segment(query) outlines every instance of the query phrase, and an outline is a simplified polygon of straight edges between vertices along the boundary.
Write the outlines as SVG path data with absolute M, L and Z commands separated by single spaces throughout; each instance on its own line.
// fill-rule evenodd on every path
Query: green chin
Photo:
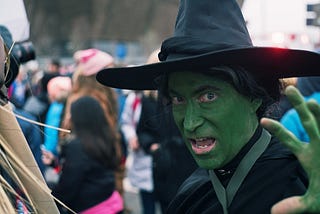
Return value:
M 217 169 L 222 167 L 222 164 L 221 164 L 215 160 L 208 158 L 206 158 L 200 157 L 194 154 L 193 155 L 192 153 L 193 157 L 200 168 L 203 168 L 208 170 Z
M 214 169 L 220 168 L 224 165 L 217 159 L 219 158 L 215 156 L 217 155 L 213 155 L 212 152 L 207 153 L 209 154 L 203 155 L 196 155 L 192 149 L 191 145 L 188 142 L 187 146 L 189 150 L 196 162 L 199 167 L 202 168 L 209 170 Z

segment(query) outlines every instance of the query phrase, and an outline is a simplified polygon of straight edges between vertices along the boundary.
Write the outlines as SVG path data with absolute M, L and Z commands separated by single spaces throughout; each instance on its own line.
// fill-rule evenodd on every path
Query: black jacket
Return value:
M 137 134 L 140 146 L 141 146 L 144 151 L 148 154 L 150 154 L 150 149 L 151 145 L 155 143 L 159 143 L 159 118 L 157 106 L 157 101 L 155 98 L 151 97 L 143 96 L 141 102 L 142 102 L 142 106 L 140 118 L 137 127 Z
M 115 189 L 115 183 L 114 172 L 90 157 L 85 153 L 79 140 L 75 139 L 66 145 L 63 151 L 64 160 L 62 168 L 62 173 L 59 181 L 57 185 L 53 190 L 53 195 L 59 199 L 76 212 L 83 211 L 109 198 Z

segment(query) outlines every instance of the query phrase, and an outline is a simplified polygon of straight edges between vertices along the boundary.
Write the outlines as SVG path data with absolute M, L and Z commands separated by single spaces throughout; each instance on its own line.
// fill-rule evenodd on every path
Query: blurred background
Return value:
M 172 34 L 179 0 L 95 0 L 88 1 L 82 0 L 70 0 L 66 1 L 60 0 L 53 1 L 33 0 L 0 0 L 1 4 L 0 24 L 15 26 L 10 28 L 11 32 L 32 41 L 35 47 L 38 59 L 49 55 L 53 56 L 68 58 L 77 50 L 94 47 L 112 54 L 119 62 L 127 64 L 138 64 L 144 62 L 146 57 L 161 44 L 163 40 Z M 320 33 L 318 27 L 317 18 L 320 13 L 320 7 L 316 7 L 319 1 L 313 0 L 297 0 L 293 1 L 287 0 L 237 0 L 243 9 L 249 30 L 256 45 L 269 45 L 307 49 L 318 49 Z M 17 27 L 17 21 L 21 27 Z M 20 39 L 16 37 L 16 42 Z

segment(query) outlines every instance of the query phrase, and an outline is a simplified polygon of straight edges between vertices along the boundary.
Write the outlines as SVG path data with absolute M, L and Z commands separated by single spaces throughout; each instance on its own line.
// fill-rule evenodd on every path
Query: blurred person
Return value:
M 55 74 L 56 74 L 60 73 L 61 63 L 59 59 L 57 58 L 52 58 L 49 62 L 47 66 L 47 69 L 48 73 Z
M 301 77 L 297 78 L 297 81 L 296 86 L 299 90 L 303 96 L 309 96 L 316 92 L 320 92 L 320 77 L 316 76 L 313 76 L 309 77 Z
M 299 89 L 300 93 L 305 97 L 310 97 L 313 93 L 320 92 L 320 77 L 314 76 L 310 76 L 312 77 L 299 77 L 294 79 L 296 79 L 294 83 L 291 85 L 293 85 Z M 293 107 L 286 96 L 282 96 L 280 100 L 280 119 L 284 116 L 286 112 L 290 110 Z
M 59 76 L 60 77 L 55 77 L 51 79 L 48 83 L 47 87 L 49 100 L 50 100 L 50 104 L 46 116 L 45 124 L 49 126 L 56 127 L 61 127 L 61 123 L 64 111 L 66 101 L 71 91 L 72 87 L 71 78 L 67 77 Z M 58 151 L 59 131 L 55 129 L 48 127 L 44 127 L 44 150 L 52 152 L 54 155 L 58 156 Z
M 157 95 L 156 91 L 133 91 L 128 94 L 121 117 L 120 123 L 122 132 L 128 145 L 128 151 L 132 158 L 132 163 L 129 164 L 127 168 L 127 176 L 132 186 L 133 186 L 139 189 L 140 200 L 142 209 L 144 214 L 154 214 L 155 212 L 156 201 L 154 197 L 153 191 L 152 158 L 152 152 L 158 148 L 159 139 L 158 124 L 157 117 L 153 116 L 157 113 Z
M 45 125 L 43 129 L 43 139 L 42 153 L 43 155 L 42 160 L 46 167 L 45 179 L 49 187 L 53 187 L 56 183 L 59 177 L 60 173 L 60 164 L 58 164 L 60 153 L 60 146 L 59 142 L 60 138 L 58 129 L 55 128 L 61 128 L 61 123 L 63 116 L 65 105 L 66 100 L 71 91 L 72 84 L 71 83 L 71 78 L 66 76 L 58 76 L 51 79 L 47 84 L 48 98 L 50 102 L 46 116 L 45 121 Z M 56 164 L 51 164 L 53 159 L 56 160 Z
M 74 138 L 68 144 L 64 145 L 62 157 L 62 172 L 57 185 L 53 189 L 52 194 L 77 213 L 88 214 L 113 214 L 120 213 L 123 209 L 123 199 L 116 189 L 115 182 L 115 172 L 117 169 L 120 161 L 116 155 L 116 134 L 107 120 L 104 115 L 104 111 L 101 106 L 99 101 L 90 96 L 82 96 L 73 102 L 70 107 L 71 121 L 71 126 Z
M 37 60 L 32 60 L 22 65 L 26 68 L 27 80 L 27 94 L 28 98 L 29 96 L 38 94 L 39 81 L 41 78 L 43 74 L 42 75 L 42 70 L 40 70 L 39 63 Z
M 118 105 L 118 118 L 121 118 L 121 114 L 122 114 L 127 96 L 129 94 L 130 90 L 115 89 L 117 95 Z M 123 162 L 125 163 L 126 160 L 128 155 L 128 150 L 126 141 L 125 141 L 123 133 L 120 127 L 120 123 L 118 119 L 119 132 L 120 136 L 121 151 L 122 149 Z
M 99 83 L 95 79 L 96 73 L 103 68 L 114 67 L 114 59 L 110 54 L 96 49 L 77 50 L 74 54 L 74 59 L 76 64 L 72 79 L 72 89 L 71 93 L 67 98 L 62 124 L 62 128 L 69 129 L 71 128 L 70 120 L 71 116 L 70 107 L 72 102 L 83 96 L 91 96 L 99 101 L 104 111 L 106 119 L 117 137 L 115 138 L 116 142 L 117 151 L 116 155 L 123 158 L 121 149 L 120 136 L 118 126 L 118 108 L 117 95 L 114 89 L 105 86 Z M 116 184 L 118 192 L 123 195 L 124 162 L 124 158 L 122 160 L 116 173 Z M 69 135 L 61 132 L 60 135 L 61 142 L 68 142 Z
M 59 71 L 60 69 L 60 62 L 58 59 L 52 58 L 47 66 L 47 70 L 44 70 L 40 76 L 38 75 L 40 74 L 35 74 L 38 79 L 37 82 L 38 84 L 36 88 L 31 88 L 37 93 L 33 93 L 27 100 L 23 108 L 27 111 L 31 113 L 36 116 L 41 123 L 45 123 L 46 117 L 47 112 L 50 104 L 50 101 L 48 97 L 48 92 L 47 87 L 48 83 L 51 79 L 55 77 L 62 76 Z
M 70 104 L 75 100 L 82 96 L 89 95 L 97 98 L 102 103 L 105 113 L 105 115 L 108 121 L 115 126 L 117 122 L 117 114 L 118 110 L 116 94 L 113 89 L 104 86 L 100 84 L 95 81 L 95 75 L 100 69 L 114 66 L 112 56 L 107 53 L 101 51 L 96 49 L 89 49 L 85 50 L 79 50 L 74 53 L 74 59 L 76 64 L 75 69 L 72 76 L 72 90 L 70 95 L 67 100 L 64 118 L 63 121 L 63 127 L 68 129 L 70 126 Z
M 51 58 L 47 66 L 47 67 L 46 71 L 45 69 L 43 75 L 40 81 L 41 87 L 41 91 L 40 96 L 43 96 L 43 99 L 47 99 L 47 86 L 49 81 L 53 78 L 59 76 L 61 76 L 60 72 L 60 68 L 61 64 L 59 59 L 55 58 Z M 48 100 L 47 100 L 48 102 L 50 101 Z
M 24 105 L 26 101 L 27 97 L 27 76 L 26 69 L 22 64 L 19 68 L 19 72 L 16 77 L 15 79 L 10 86 L 8 90 L 8 95 L 10 102 L 11 102 L 18 108 L 22 108 Z
M 292 86 L 286 87 L 285 94 L 298 112 L 311 140 L 309 144 L 301 142 L 277 121 L 272 119 L 276 105 L 281 95 L 279 79 L 295 76 L 308 76 L 319 75 L 320 55 L 312 51 L 253 46 L 241 9 L 236 0 L 207 0 L 201 1 L 181 0 L 173 36 L 163 42 L 159 58 L 162 62 L 140 66 L 104 69 L 97 74 L 97 80 L 104 85 L 135 90 L 151 90 L 158 89 L 164 96 L 163 101 L 172 111 L 175 122 L 184 140 L 185 144 L 200 168 L 195 171 L 182 185 L 168 208 L 167 213 L 271 213 L 275 214 L 302 213 L 320 213 L 320 176 L 319 172 L 320 138 L 320 105 L 315 102 L 305 102 L 298 90 Z

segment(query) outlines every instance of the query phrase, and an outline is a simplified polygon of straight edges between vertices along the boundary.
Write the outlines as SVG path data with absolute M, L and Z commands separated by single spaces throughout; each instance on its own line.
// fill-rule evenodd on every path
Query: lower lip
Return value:
M 212 143 L 214 144 L 208 146 L 204 148 L 200 148 L 192 144 L 192 148 L 195 154 L 200 155 L 205 154 L 209 152 L 214 148 L 216 143 Z

